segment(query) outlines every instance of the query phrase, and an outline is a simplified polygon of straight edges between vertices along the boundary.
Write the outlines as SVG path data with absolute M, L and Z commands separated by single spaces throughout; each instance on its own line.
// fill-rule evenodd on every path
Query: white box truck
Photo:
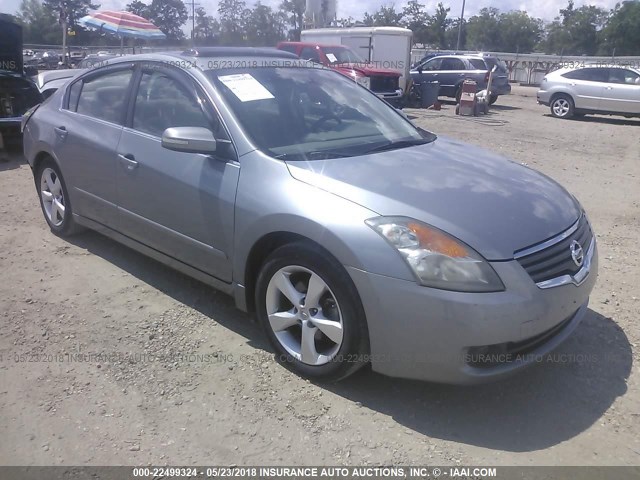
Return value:
M 305 30 L 301 31 L 301 41 L 348 46 L 366 60 L 372 63 L 374 67 L 395 70 L 401 74 L 400 87 L 405 93 L 409 77 L 411 59 L 412 31 L 408 29 L 399 27 L 352 27 L 350 28 L 326 28 Z

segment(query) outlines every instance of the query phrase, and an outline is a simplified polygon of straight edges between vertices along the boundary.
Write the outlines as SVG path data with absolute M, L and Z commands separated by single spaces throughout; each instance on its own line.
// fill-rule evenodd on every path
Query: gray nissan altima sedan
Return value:
M 597 271 L 596 239 L 580 203 L 561 186 L 544 175 L 476 147 L 434 135 L 419 128 L 371 92 L 338 73 L 276 50 L 217 48 L 173 54 L 154 54 L 122 57 L 78 76 L 23 119 L 25 154 L 31 166 L 45 219 L 53 232 L 64 237 L 86 226 L 232 295 L 239 309 L 254 312 L 281 362 L 304 376 L 327 380 L 341 379 L 366 364 L 385 375 L 451 383 L 474 383 L 499 378 L 538 361 L 570 335 L 584 316 Z

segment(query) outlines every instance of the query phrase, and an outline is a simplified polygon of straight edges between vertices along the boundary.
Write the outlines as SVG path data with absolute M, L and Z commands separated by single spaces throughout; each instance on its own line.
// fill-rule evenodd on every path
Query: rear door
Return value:
M 218 140 L 229 140 L 228 135 L 206 96 L 192 78 L 182 70 L 155 64 L 141 66 L 127 121 L 117 148 L 117 170 L 119 215 L 123 233 L 154 249 L 227 282 L 231 281 L 231 263 L 229 259 L 232 252 L 235 197 L 240 167 L 230 144 L 221 145 L 215 156 L 171 151 L 162 147 L 161 136 L 165 129 L 171 127 L 196 126 L 210 129 Z
M 440 95 L 455 97 L 457 86 L 463 81 L 467 74 L 465 62 L 462 59 L 454 57 L 444 57 L 441 63 L 438 78 L 439 83 L 440 81 Z
M 636 72 L 632 70 L 623 68 L 610 68 L 608 82 L 604 87 L 601 103 L 601 109 L 607 111 L 634 114 L 640 114 L 640 75 Z
M 114 226 L 117 222 L 117 193 L 115 177 L 116 157 L 116 149 L 122 132 L 126 111 L 126 104 L 133 76 L 133 64 L 124 64 L 100 70 L 73 83 L 69 89 L 59 116 L 53 126 L 56 137 L 55 153 L 61 161 L 64 175 L 71 188 L 70 196 L 73 200 L 75 213 L 108 226 Z
M 604 92 L 605 84 L 608 80 L 608 68 L 602 68 L 592 67 L 590 68 L 583 68 L 563 74 L 567 81 L 575 103 L 575 107 L 579 109 L 597 110 L 601 109 L 601 99 Z

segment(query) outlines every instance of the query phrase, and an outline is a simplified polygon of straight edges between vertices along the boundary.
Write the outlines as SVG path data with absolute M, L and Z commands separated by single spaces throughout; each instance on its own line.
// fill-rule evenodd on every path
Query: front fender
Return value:
M 284 162 L 269 157 L 259 152 L 255 151 L 241 158 L 241 171 L 235 207 L 235 247 L 233 257 L 234 282 L 243 286 L 247 283 L 246 272 L 247 260 L 253 247 L 265 236 L 277 232 L 289 233 L 293 236 L 304 237 L 320 245 L 331 253 L 342 265 L 354 267 L 366 271 L 409 280 L 413 279 L 411 272 L 395 251 L 375 232 L 364 223 L 366 219 L 377 216 L 376 212 L 341 197 L 295 179 L 290 174 Z

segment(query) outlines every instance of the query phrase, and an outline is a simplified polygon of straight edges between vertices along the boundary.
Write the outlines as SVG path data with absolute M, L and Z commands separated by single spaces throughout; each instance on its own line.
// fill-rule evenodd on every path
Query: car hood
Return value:
M 332 67 L 346 72 L 350 74 L 353 70 L 354 71 L 361 75 L 366 76 L 392 76 L 399 77 L 402 75 L 400 73 L 394 70 L 387 69 L 381 68 L 377 68 L 363 64 L 351 64 L 343 63 L 341 64 L 332 65 Z
M 446 231 L 469 245 L 489 260 L 505 260 L 514 258 L 514 252 L 553 237 L 573 224 L 580 216 L 581 208 L 577 201 L 559 184 L 538 172 L 477 147 L 440 137 L 429 144 L 355 157 L 321 160 L 287 162 L 290 173 L 296 179 L 327 191 L 359 204 L 381 215 L 392 215 L 412 217 Z

